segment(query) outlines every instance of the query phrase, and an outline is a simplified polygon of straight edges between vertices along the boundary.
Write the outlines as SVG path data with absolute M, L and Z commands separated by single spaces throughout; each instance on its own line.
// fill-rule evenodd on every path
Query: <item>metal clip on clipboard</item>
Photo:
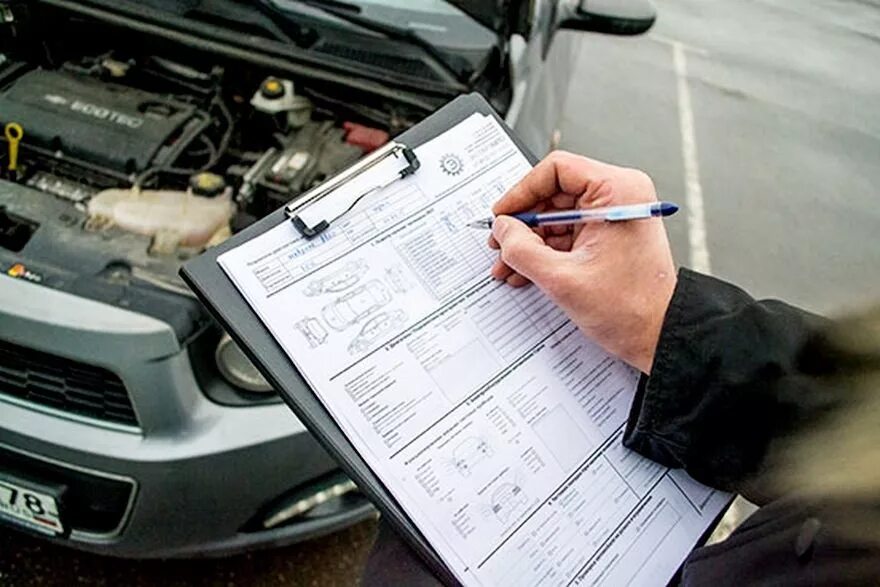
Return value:
M 420 167 L 420 163 L 413 150 L 404 144 L 392 141 L 347 169 L 320 185 L 308 191 L 293 203 L 288 204 L 285 208 L 285 212 L 299 232 L 306 238 L 312 238 L 327 229 L 331 223 L 337 220 L 353 209 L 363 198 L 390 185 L 395 182 L 415 173 Z M 369 188 L 354 198 L 350 206 L 332 219 L 322 219 L 309 224 L 300 214 L 306 209 L 334 192 L 347 182 L 371 169 L 391 156 L 397 157 L 401 156 L 407 161 L 407 166 L 399 171 L 389 179 Z

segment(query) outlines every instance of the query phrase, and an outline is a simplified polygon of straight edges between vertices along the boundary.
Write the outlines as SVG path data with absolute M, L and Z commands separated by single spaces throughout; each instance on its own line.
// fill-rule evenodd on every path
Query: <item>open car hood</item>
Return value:
M 504 37 L 514 32 L 520 32 L 527 20 L 527 12 L 530 0 L 445 0 L 449 3 L 467 14 L 476 21 Z

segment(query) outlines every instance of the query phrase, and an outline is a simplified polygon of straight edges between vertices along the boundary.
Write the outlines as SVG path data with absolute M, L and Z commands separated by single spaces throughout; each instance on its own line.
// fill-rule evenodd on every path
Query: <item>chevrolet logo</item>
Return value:
M 70 102 L 68 99 L 62 96 L 53 94 L 44 94 L 44 99 L 48 102 L 52 104 L 59 105 L 66 105 Z

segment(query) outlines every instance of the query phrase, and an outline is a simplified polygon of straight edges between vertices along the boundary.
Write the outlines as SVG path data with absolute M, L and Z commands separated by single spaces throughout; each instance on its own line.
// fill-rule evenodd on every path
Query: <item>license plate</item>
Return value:
M 59 514 L 58 500 L 55 495 L 36 489 L 32 486 L 23 484 L 17 480 L 13 481 L 5 477 L 0 479 L 0 517 L 38 532 L 51 535 L 63 534 L 64 530 Z

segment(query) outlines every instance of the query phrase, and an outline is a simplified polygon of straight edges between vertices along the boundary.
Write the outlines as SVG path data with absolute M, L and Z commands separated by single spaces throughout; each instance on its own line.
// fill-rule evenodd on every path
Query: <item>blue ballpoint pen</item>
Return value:
M 587 209 L 580 209 L 541 213 L 528 212 L 510 215 L 531 227 L 571 224 L 581 224 L 591 222 L 616 222 L 669 216 L 676 213 L 679 208 L 676 204 L 670 202 L 663 201 L 659 202 Z M 486 218 L 468 223 L 468 227 L 490 229 L 495 218 Z

